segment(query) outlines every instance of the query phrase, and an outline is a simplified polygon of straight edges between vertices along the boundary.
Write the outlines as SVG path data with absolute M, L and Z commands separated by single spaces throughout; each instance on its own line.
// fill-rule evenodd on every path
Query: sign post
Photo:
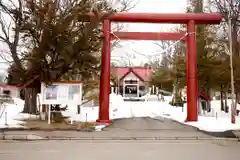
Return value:
M 43 105 L 47 106 L 45 110 L 45 113 L 47 110 L 48 116 L 48 124 L 51 124 L 51 105 L 58 105 L 65 104 L 73 106 L 75 106 L 75 108 L 71 108 L 70 110 L 75 110 L 71 112 L 77 113 L 78 111 L 78 106 L 81 105 L 82 101 L 82 83 L 80 82 L 60 82 L 56 83 L 52 83 L 51 85 L 47 85 L 44 83 L 41 84 L 42 105 L 43 107 Z

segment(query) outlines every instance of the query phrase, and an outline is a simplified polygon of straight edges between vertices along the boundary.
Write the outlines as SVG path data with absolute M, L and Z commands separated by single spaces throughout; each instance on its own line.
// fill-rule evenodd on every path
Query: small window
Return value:
M 137 84 L 137 80 L 125 80 L 125 84 Z
M 141 86 L 140 85 L 139 90 L 144 91 L 145 90 L 145 86 Z
M 8 95 L 12 94 L 11 93 L 10 90 L 3 90 L 3 94 Z

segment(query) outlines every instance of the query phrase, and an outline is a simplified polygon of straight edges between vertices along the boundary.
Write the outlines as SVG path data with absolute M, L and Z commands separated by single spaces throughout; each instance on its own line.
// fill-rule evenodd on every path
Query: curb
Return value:
M 104 124 L 100 124 L 95 126 L 95 130 L 90 129 L 88 128 L 84 129 L 78 128 L 43 128 L 37 127 L 29 128 L 23 127 L 7 128 L 8 127 L 4 128 L 0 128 L 0 132 L 16 131 L 74 131 L 85 132 L 89 132 L 102 131 L 105 127 L 109 126 Z M 99 129 L 99 126 L 103 126 L 101 127 Z
M 202 141 L 205 140 L 207 141 L 212 140 L 231 141 L 239 141 L 238 139 L 232 138 L 216 138 L 212 137 L 208 138 L 204 137 L 42 137 L 35 135 L 1 135 L 0 138 L 0 140 L 9 140 L 24 141 L 28 141 L 51 140 L 80 140 L 84 141 L 95 140 L 119 140 L 123 141 L 136 140 L 157 140 L 159 141 L 170 140 L 174 141 L 179 140 L 179 141 L 184 140 L 190 140 L 188 141 L 195 140 L 195 141 L 198 140 Z
M 214 137 L 227 138 L 234 138 L 240 140 L 240 137 L 239 137 L 235 134 L 233 130 L 229 130 L 222 132 L 212 132 L 201 130 L 196 127 L 198 131 L 199 131 L 206 134 Z
M 173 119 L 165 117 L 161 117 L 157 118 L 153 118 L 157 120 L 162 120 L 164 118 L 171 120 L 181 125 L 193 128 L 194 129 L 197 131 L 201 132 L 207 135 L 217 138 L 227 138 L 236 139 L 240 141 L 240 137 L 235 134 L 234 131 L 235 130 L 229 130 L 222 132 L 214 132 L 206 131 L 202 130 L 197 127 L 191 125 L 185 124 Z
M 236 133 L 237 134 L 233 133 L 238 131 L 232 130 L 230 130 L 222 132 L 210 132 L 202 130 L 194 126 L 188 125 L 166 117 L 156 117 L 154 118 L 150 117 L 150 118 L 161 121 L 166 118 L 167 119 L 177 123 L 183 126 L 192 128 L 197 131 L 201 132 L 212 137 L 51 137 L 47 136 L 45 137 L 41 137 L 37 135 L 30 135 L 32 134 L 26 135 L 22 134 L 18 135 L 12 135 L 4 134 L 4 132 L 19 131 L 66 131 L 87 132 L 97 132 L 93 130 L 85 130 L 73 128 L 64 129 L 60 128 L 51 129 L 49 128 L 42 128 L 44 129 L 38 128 L 1 128 L 0 131 L 1 134 L 1 130 L 3 132 L 2 136 L 0 133 L 0 141 L 1 140 L 24 140 L 28 141 L 33 140 L 223 140 L 240 141 L 240 136 Z M 101 130 L 104 130 L 113 125 L 111 124 L 107 126 L 106 125 L 103 129 L 102 127 Z
M 70 128 L 65 128 L 67 129 L 61 128 L 53 128 L 55 129 L 47 128 L 0 128 L 0 132 L 4 132 L 19 131 L 71 131 L 86 132 L 94 132 L 97 130 L 86 130 L 82 129 Z
M 22 140 L 20 141 L 27 140 L 25 141 L 29 140 L 27 141 L 34 140 L 43 140 L 46 138 L 35 135 L 0 135 L 0 140 Z

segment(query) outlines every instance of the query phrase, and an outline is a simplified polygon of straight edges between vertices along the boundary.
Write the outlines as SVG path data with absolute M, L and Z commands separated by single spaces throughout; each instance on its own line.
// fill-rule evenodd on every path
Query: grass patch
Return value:
M 29 129 L 35 130 L 33 129 L 40 130 L 72 130 L 89 131 L 94 131 L 96 123 L 82 122 L 73 122 L 73 124 L 71 124 L 65 121 L 56 123 L 57 122 L 53 122 L 50 124 L 48 124 L 48 121 L 38 120 L 25 120 L 23 124 L 21 124 Z

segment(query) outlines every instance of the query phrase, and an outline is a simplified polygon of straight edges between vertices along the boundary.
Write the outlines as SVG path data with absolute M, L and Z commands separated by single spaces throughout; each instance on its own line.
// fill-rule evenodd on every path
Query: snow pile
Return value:
M 124 102 L 124 100 L 122 96 L 120 95 L 114 94 L 116 93 L 111 93 L 109 97 L 110 99 L 110 106 L 109 104 L 110 110 L 108 111 L 113 112 L 115 112 L 123 106 Z
M 217 119 L 214 117 L 207 117 L 199 116 L 198 118 L 198 122 L 188 122 L 184 124 L 190 125 L 196 127 L 201 130 L 205 131 L 214 132 L 222 132 L 230 130 L 238 130 L 240 129 L 240 125 L 239 120 L 236 124 L 232 124 L 230 119 L 229 118 L 221 117 Z
M 19 98 L 13 98 L 14 102 L 14 104 L 19 106 L 19 107 L 23 109 L 25 102 L 25 101 Z
M 98 120 L 99 110 L 99 106 L 92 106 L 90 107 L 81 107 L 81 109 L 80 114 L 76 114 L 76 111 L 72 109 L 74 107 L 68 108 L 70 109 L 65 112 L 64 111 L 64 116 L 68 116 L 72 118 L 69 118 L 74 121 L 87 122 L 96 122 L 97 118 Z M 109 95 L 110 100 L 109 111 L 110 119 L 121 118 L 125 116 L 129 118 L 129 111 L 126 112 L 126 109 L 130 109 L 126 106 L 122 96 L 114 93 L 113 93 Z M 128 116 L 126 116 L 127 114 Z
M 173 97 L 174 96 L 164 96 L 164 100 L 168 103 L 172 101 Z
M 124 101 L 122 95 L 110 94 L 110 107 L 109 111 L 110 119 L 126 118 L 135 117 L 141 117 L 164 118 L 169 118 L 177 121 L 184 124 L 194 126 L 201 130 L 215 132 L 220 132 L 230 130 L 240 130 L 240 116 L 236 116 L 236 124 L 231 124 L 231 113 L 226 113 L 221 111 L 220 106 L 220 101 L 215 100 L 211 102 L 212 106 L 212 109 L 210 113 L 204 113 L 198 117 L 198 122 L 185 122 L 187 114 L 187 108 L 186 104 L 182 107 L 174 107 L 169 105 L 169 101 L 173 100 L 171 96 L 164 96 L 165 102 L 154 101 L 134 102 L 128 102 Z M 23 127 L 19 124 L 24 123 L 20 120 L 32 118 L 39 118 L 35 115 L 24 114 L 20 113 L 23 109 L 24 105 L 24 101 L 20 99 L 14 98 L 14 104 L 8 104 L 0 109 L 0 113 L 3 112 L 3 114 L 0 120 L 0 128 L 11 127 Z M 69 111 L 63 112 L 64 115 L 70 116 L 72 121 L 95 122 L 98 118 L 99 110 L 98 106 L 85 107 L 81 107 L 80 115 L 76 113 L 76 107 L 78 106 L 69 107 Z M 100 130 L 104 126 L 99 126 L 95 129 Z M 229 103 L 230 107 L 230 101 Z
M 0 118 L 0 128 L 13 127 L 23 127 L 19 124 L 21 124 L 24 122 L 17 120 L 15 120 L 15 117 L 22 111 L 24 106 L 24 102 L 23 102 L 19 99 L 18 98 L 14 98 L 14 104 L 3 104 L 6 106 L 2 106 L 1 109 L 1 113 L 3 113 L 1 117 Z
M 126 105 L 126 103 L 121 95 L 118 95 L 114 93 L 110 94 L 110 108 L 109 112 L 110 116 L 110 119 L 125 118 L 132 116 L 130 114 L 130 112 L 129 105 Z
M 118 102 L 123 103 L 124 101 L 124 100 L 122 96 L 120 95 L 114 94 L 116 93 L 111 93 L 110 96 L 110 103 L 120 103 Z
M 208 112 L 198 116 L 198 121 L 196 122 L 185 122 L 187 115 L 187 105 L 185 104 L 183 108 L 181 107 L 174 107 L 168 104 L 165 104 L 165 105 L 161 107 L 160 111 L 155 111 L 154 114 L 163 117 L 172 119 L 184 124 L 189 125 L 196 127 L 201 130 L 212 132 L 222 132 L 230 130 L 240 130 L 240 118 L 238 115 L 236 118 L 236 124 L 232 124 L 231 121 L 231 113 L 226 113 L 221 111 L 220 107 L 220 103 L 217 101 L 212 101 L 212 111 L 208 113 Z
M 124 99 L 120 96 L 115 94 L 110 94 L 110 108 L 109 112 L 110 116 L 110 119 L 137 117 L 167 118 L 172 119 L 184 124 L 194 126 L 201 130 L 210 131 L 220 131 L 233 130 L 240 129 L 239 123 L 240 119 L 238 116 L 236 124 L 231 124 L 230 119 L 230 113 L 226 114 L 226 113 L 220 111 L 219 107 L 218 102 L 212 102 L 212 112 L 208 113 L 207 112 L 203 115 L 199 115 L 198 122 L 185 122 L 187 114 L 187 108 L 186 104 L 182 107 L 174 107 L 168 104 L 171 99 L 171 96 L 165 97 L 165 102 L 154 101 L 136 102 L 127 102 L 122 100 Z M 74 120 L 81 121 L 95 122 L 98 118 L 99 110 L 99 106 L 95 107 L 82 107 L 80 116 L 75 114 L 72 116 Z
M 143 96 L 139 97 L 139 99 L 144 99 L 146 102 L 148 100 L 150 96 L 151 96 L 149 92 L 147 93 Z
M 30 119 L 34 119 L 39 118 L 38 116 L 34 115 L 27 114 L 23 113 L 21 113 L 24 107 L 24 100 L 22 100 L 19 98 L 13 98 L 14 102 L 13 104 L 3 104 L 6 106 L 2 106 L 0 109 L 0 113 L 3 113 L 1 117 L 0 118 L 0 128 L 21 128 L 24 126 L 20 125 L 24 123 L 22 120 Z
M 74 109 L 74 111 L 69 110 L 65 112 L 63 112 L 63 115 L 66 116 L 66 115 L 70 117 L 70 120 L 74 121 L 85 122 L 96 122 L 96 121 L 98 118 L 98 107 L 94 106 L 92 107 L 81 107 L 80 112 L 80 114 L 77 114 Z

